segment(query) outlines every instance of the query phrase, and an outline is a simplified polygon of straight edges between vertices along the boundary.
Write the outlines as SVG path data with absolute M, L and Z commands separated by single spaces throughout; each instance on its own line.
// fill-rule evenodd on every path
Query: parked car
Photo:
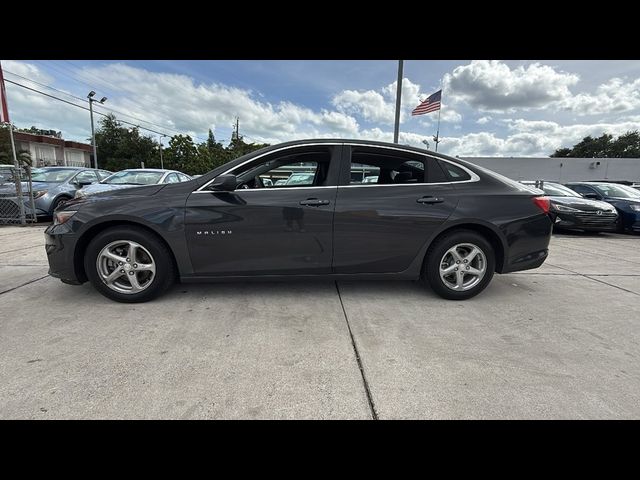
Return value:
M 72 200 L 56 211 L 55 222 L 45 232 L 50 274 L 66 283 L 80 284 L 89 280 L 104 296 L 120 302 L 143 302 L 158 296 L 178 278 L 185 283 L 250 278 L 277 279 L 426 279 L 434 291 L 445 298 L 460 300 L 475 296 L 489 284 L 495 272 L 504 273 L 539 267 L 547 257 L 552 225 L 549 200 L 531 188 L 463 160 L 407 146 L 370 141 L 325 139 L 289 142 L 260 149 L 217 168 L 195 180 L 176 184 L 143 186 Z M 258 177 L 272 175 L 273 170 L 303 164 L 316 172 L 306 182 L 274 189 L 261 187 Z M 350 163 L 364 164 L 381 169 L 377 183 L 350 183 Z
M 558 229 L 590 231 L 618 231 L 618 214 L 614 206 L 605 202 L 583 198 L 579 193 L 558 183 L 543 181 L 540 187 L 551 201 L 550 210 L 554 218 L 554 228 Z M 526 185 L 536 186 L 539 182 L 529 181 L 522 181 Z
M 287 180 L 288 179 L 277 179 L 273 185 L 274 186 L 281 186 L 286 184 Z
M 73 198 L 77 190 L 84 186 L 108 177 L 113 172 L 82 167 L 72 167 L 57 166 L 51 167 L 33 168 L 32 173 L 32 188 L 36 213 L 38 217 L 51 216 L 53 212 L 60 204 Z M 15 184 L 10 181 L 0 186 L 0 195 L 4 201 L 12 201 L 17 203 Z M 32 213 L 29 195 L 29 182 L 22 181 L 23 200 L 26 214 Z
M 14 181 L 15 170 L 15 166 L 11 164 L 0 164 L 0 184 Z
M 130 188 L 139 186 L 159 184 L 178 183 L 191 180 L 191 177 L 179 171 L 162 169 L 127 169 L 115 173 L 96 184 L 91 185 L 81 189 L 76 192 L 76 198 L 80 198 L 95 194 L 119 189 Z
M 570 182 L 565 185 L 579 193 L 585 197 L 590 199 L 606 201 L 612 205 L 617 209 L 620 219 L 618 223 L 620 231 L 625 231 L 640 232 L 640 192 L 628 186 L 618 184 L 601 182 Z
M 313 181 L 315 173 L 293 173 L 286 181 L 284 184 L 285 186 L 302 185 L 308 184 Z

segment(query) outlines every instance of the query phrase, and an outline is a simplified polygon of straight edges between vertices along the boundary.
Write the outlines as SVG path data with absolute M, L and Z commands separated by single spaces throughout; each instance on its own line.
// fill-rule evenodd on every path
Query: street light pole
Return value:
M 94 122 L 93 113 L 93 109 L 92 105 L 94 101 L 102 104 L 108 99 L 106 97 L 102 97 L 102 99 L 98 101 L 93 98 L 97 92 L 93 91 L 90 91 L 87 97 L 89 101 L 89 106 L 91 122 L 92 141 L 94 161 L 94 168 L 98 170 L 97 152 L 97 148 L 95 136 Z
M 397 89 L 396 96 L 395 116 L 394 133 L 394 143 L 398 143 L 399 137 L 400 111 L 401 105 L 402 91 L 403 69 L 403 60 L 399 60 L 398 65 Z

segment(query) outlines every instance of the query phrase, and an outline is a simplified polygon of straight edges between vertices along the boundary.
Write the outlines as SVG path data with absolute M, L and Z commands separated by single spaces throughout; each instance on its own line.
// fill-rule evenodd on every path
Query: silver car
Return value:
M 82 187 L 101 180 L 110 176 L 113 172 L 82 167 L 71 167 L 57 166 L 51 167 L 33 168 L 32 173 L 32 186 L 36 215 L 40 217 L 52 215 L 54 210 L 63 202 L 74 198 L 76 191 Z M 15 185 L 12 181 L 5 179 L 4 183 L 0 182 L 0 196 L 5 201 L 11 201 L 17 204 Z M 22 182 L 23 201 L 25 206 L 25 212 L 31 215 L 31 207 L 28 195 L 28 182 Z
M 80 198 L 99 193 L 119 189 L 147 185 L 170 183 L 177 183 L 191 180 L 191 177 L 179 171 L 158 169 L 128 169 L 115 173 L 109 177 L 97 183 L 84 187 L 76 192 L 75 197 Z

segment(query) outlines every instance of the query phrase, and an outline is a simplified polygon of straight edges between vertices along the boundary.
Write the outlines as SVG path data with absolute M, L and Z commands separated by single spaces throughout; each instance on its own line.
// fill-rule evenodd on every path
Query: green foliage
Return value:
M 11 144 L 10 133 L 8 125 L 0 125 L 0 164 L 6 164 L 13 165 L 13 157 Z M 19 164 L 23 167 L 30 167 L 32 164 L 31 153 L 27 150 L 18 150 L 16 153 Z
M 137 128 L 126 128 L 118 121 L 114 115 L 110 115 L 102 119 L 96 133 L 96 141 L 99 167 L 109 170 L 114 171 L 130 168 L 140 168 L 142 161 L 147 168 L 160 168 L 160 156 L 158 143 L 151 138 L 140 134 Z
M 595 138 L 588 136 L 571 148 L 560 148 L 553 153 L 551 157 L 613 158 L 640 158 L 640 134 L 637 130 L 625 133 L 614 140 L 613 135 L 606 133 L 599 137 Z
M 131 129 L 123 127 L 113 114 L 102 119 L 96 133 L 96 139 L 99 167 L 114 171 L 130 168 L 139 168 L 142 160 L 146 168 L 160 168 L 160 144 L 153 139 L 140 134 L 137 128 Z M 213 131 L 209 129 L 207 141 L 196 145 L 189 135 L 176 135 L 171 138 L 168 145 L 163 148 L 163 162 L 165 168 L 178 170 L 191 175 L 203 174 L 227 162 L 240 156 L 266 146 L 266 144 L 246 144 L 241 137 L 233 140 L 227 147 L 216 141 Z

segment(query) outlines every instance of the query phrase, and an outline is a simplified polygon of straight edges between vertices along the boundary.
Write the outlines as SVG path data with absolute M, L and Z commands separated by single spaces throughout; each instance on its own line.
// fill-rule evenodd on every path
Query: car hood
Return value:
M 557 204 L 574 208 L 584 211 L 611 210 L 615 210 L 612 204 L 606 202 L 577 197 L 549 196 L 550 202 Z
M 143 188 L 163 186 L 164 185 L 141 185 L 119 184 L 111 184 L 95 183 L 84 187 L 81 189 L 84 194 L 88 195 L 92 195 L 105 192 L 112 192 L 117 190 L 132 189 L 138 189 Z
M 34 191 L 41 190 L 48 190 L 56 188 L 60 186 L 61 184 L 57 182 L 32 182 L 32 188 Z M 9 193 L 13 192 L 15 195 L 15 182 L 6 182 L 1 184 L 0 185 L 0 193 Z M 28 191 L 29 187 L 28 182 L 21 182 L 22 190 L 24 192 Z
M 617 197 L 606 197 L 605 200 L 609 203 L 617 207 L 622 208 L 628 207 L 631 205 L 640 205 L 640 199 L 637 200 L 633 199 Z
M 121 196 L 144 196 L 153 195 L 166 186 L 166 184 L 159 184 L 138 186 L 126 185 L 93 184 L 92 184 L 82 189 L 84 192 L 85 188 L 90 197 L 103 198 L 107 198 Z M 101 187 L 108 187 L 106 188 L 99 188 Z

